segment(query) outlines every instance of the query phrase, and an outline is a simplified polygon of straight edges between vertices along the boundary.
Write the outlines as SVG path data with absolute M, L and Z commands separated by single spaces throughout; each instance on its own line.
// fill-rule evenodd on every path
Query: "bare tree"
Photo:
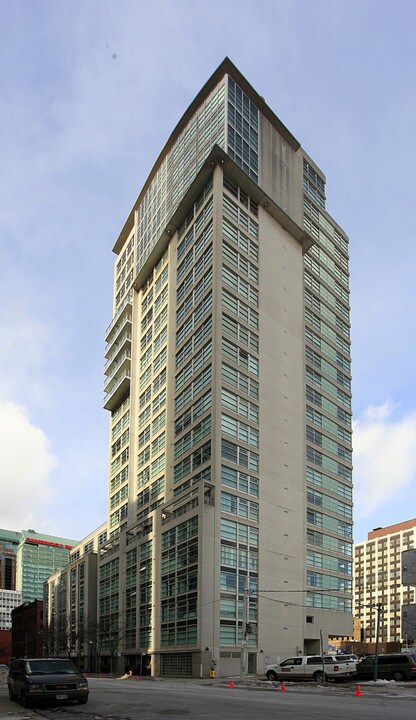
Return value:
M 102 669 L 103 659 L 108 657 L 110 661 L 110 671 L 115 671 L 116 659 L 119 655 L 120 647 L 125 636 L 126 629 L 120 622 L 118 614 L 114 614 L 103 617 L 95 623 L 89 623 L 87 632 L 88 644 L 90 647 L 90 665 L 93 664 L 98 672 Z

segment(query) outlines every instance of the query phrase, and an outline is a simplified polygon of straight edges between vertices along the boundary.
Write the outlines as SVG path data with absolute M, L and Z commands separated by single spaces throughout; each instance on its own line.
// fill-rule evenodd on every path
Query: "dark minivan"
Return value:
M 84 675 L 80 674 L 73 662 L 67 659 L 54 658 L 30 659 L 12 659 L 7 680 L 10 700 L 19 700 L 24 707 L 28 707 L 32 703 L 49 700 L 57 702 L 74 700 L 81 704 L 87 703 L 89 694 L 88 683 Z
M 392 679 L 396 681 L 402 681 L 406 679 L 416 679 L 416 654 L 410 653 L 391 653 L 389 654 L 380 654 L 378 657 L 378 666 L 377 677 L 380 679 Z M 374 674 L 375 656 L 368 656 L 357 664 L 357 679 L 366 680 L 374 680 Z

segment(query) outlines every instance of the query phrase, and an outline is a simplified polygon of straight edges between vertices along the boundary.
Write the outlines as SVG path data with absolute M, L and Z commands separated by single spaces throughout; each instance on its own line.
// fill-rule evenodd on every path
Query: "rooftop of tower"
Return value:
M 177 124 L 161 151 L 138 196 L 113 248 L 113 252 L 118 254 L 123 246 L 134 222 L 134 214 L 141 202 L 148 188 L 164 159 L 195 112 L 212 90 L 225 75 L 231 76 L 244 92 L 257 107 L 261 114 L 264 115 L 295 152 L 301 147 L 299 142 L 280 120 L 253 87 L 246 79 L 227 56 L 207 81 L 191 103 Z

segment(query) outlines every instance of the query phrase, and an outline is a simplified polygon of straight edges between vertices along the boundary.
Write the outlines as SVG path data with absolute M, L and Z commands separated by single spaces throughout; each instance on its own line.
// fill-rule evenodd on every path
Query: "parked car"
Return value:
M 10 700 L 19 700 L 24 707 L 28 707 L 33 702 L 50 700 L 55 701 L 66 701 L 75 700 L 82 704 L 87 703 L 89 691 L 87 680 L 78 670 L 71 660 L 57 658 L 45 659 L 15 659 L 11 663 L 7 680 Z
M 324 656 L 323 661 L 321 656 L 297 656 L 285 660 L 279 664 L 273 664 L 266 666 L 265 673 L 268 680 L 313 680 L 320 683 L 324 680 L 343 680 L 355 676 L 356 670 L 356 664 L 353 662 L 339 662 L 332 656 Z M 324 675 L 323 665 L 326 669 Z
M 416 654 L 410 653 L 391 653 L 387 654 L 379 654 L 378 659 L 377 678 L 384 679 L 392 679 L 398 681 L 402 681 L 406 679 L 416 679 Z M 375 656 L 367 656 L 357 664 L 357 679 L 366 680 L 374 680 L 374 674 Z
M 343 653 L 335 655 L 335 659 L 340 662 L 355 662 L 355 663 L 359 662 L 359 658 L 357 655 L 353 654 L 344 654 Z

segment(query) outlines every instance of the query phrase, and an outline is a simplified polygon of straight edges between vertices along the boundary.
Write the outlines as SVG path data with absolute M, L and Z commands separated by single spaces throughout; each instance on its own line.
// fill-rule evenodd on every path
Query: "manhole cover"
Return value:
M 166 708 L 168 709 L 164 709 L 159 712 L 160 715 L 182 715 L 189 714 L 190 710 L 185 710 L 170 708 Z

